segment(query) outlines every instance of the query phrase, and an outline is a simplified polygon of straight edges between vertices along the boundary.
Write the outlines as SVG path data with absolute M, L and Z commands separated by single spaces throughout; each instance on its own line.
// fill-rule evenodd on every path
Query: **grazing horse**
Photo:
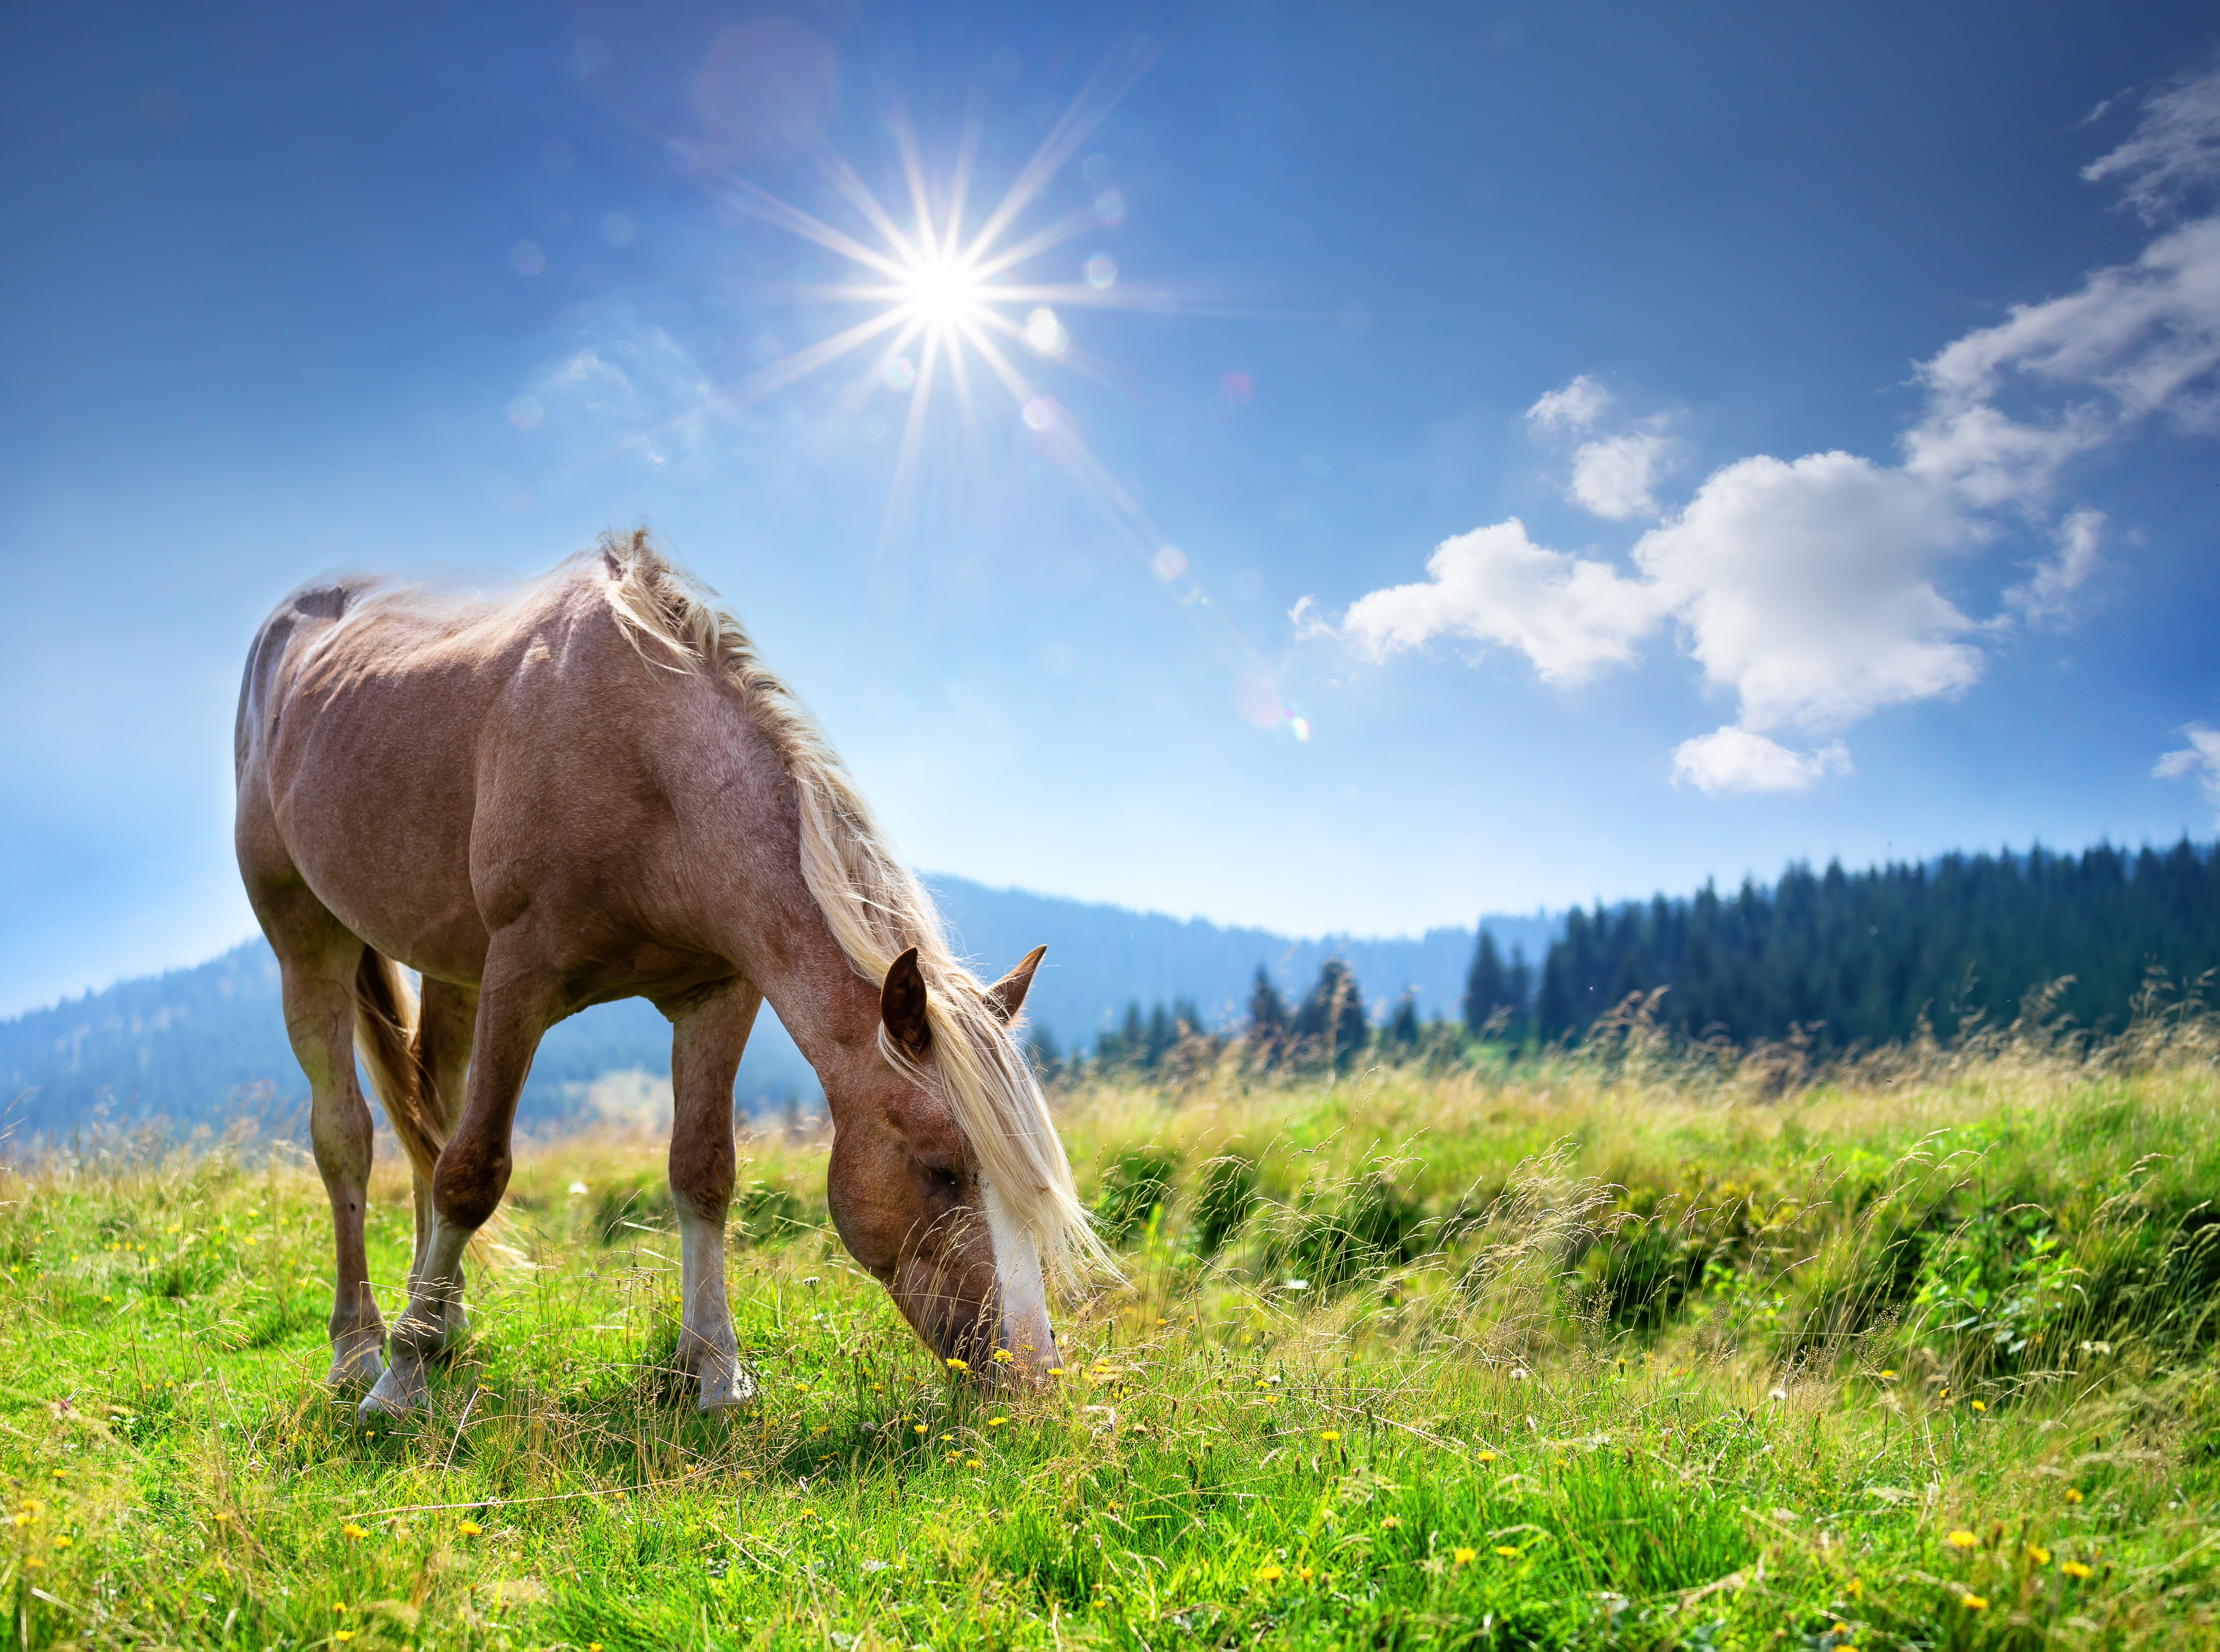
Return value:
M 1026 1376 L 1056 1366 L 1047 1285 L 1108 1263 L 1082 1206 L 1049 1111 L 1011 1031 L 1044 948 L 986 987 L 957 963 L 929 898 L 892 848 L 839 757 L 715 596 L 660 554 L 644 531 L 613 536 L 498 602 L 379 577 L 331 577 L 297 589 L 262 624 L 247 661 L 236 726 L 236 850 L 249 898 L 280 963 L 287 1032 L 312 1088 L 311 1142 L 334 1213 L 337 1261 L 329 1381 L 367 1388 L 362 1414 L 407 1415 L 427 1398 L 427 1365 L 464 1331 L 463 1250 L 504 1194 L 519 1093 L 545 1029 L 593 1003 L 644 995 L 674 1024 L 669 1176 L 682 1237 L 680 1354 L 704 1410 L 749 1402 L 756 1385 L 739 1353 L 724 1285 L 726 1221 L 735 1177 L 733 1083 L 758 1005 L 767 998 L 821 1080 L 834 1127 L 826 1197 L 841 1239 L 937 1355 Z M 406 1307 L 388 1339 L 367 1275 L 363 1218 L 373 1129 L 354 1068 L 357 1048 L 413 1170 L 416 1235 Z

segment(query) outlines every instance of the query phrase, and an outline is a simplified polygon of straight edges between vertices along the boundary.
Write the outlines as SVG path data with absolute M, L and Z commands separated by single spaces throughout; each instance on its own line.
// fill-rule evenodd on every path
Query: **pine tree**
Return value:
M 1492 932 L 1482 926 L 1475 957 L 1469 974 L 1463 1008 L 1466 1025 L 1475 1037 L 1487 1034 L 1491 1021 L 1500 1010 L 1523 1011 L 1523 1001 L 1514 1005 L 1511 988 Z
M 1286 1032 L 1290 1019 L 1288 1006 L 1272 982 L 1265 967 L 1260 964 L 1257 968 L 1254 987 L 1248 1005 L 1250 1031 L 1252 1035 L 1276 1036 Z
M 1347 961 L 1333 955 L 1323 962 L 1319 980 L 1294 1015 L 1290 1029 L 1297 1038 L 1316 1039 L 1321 1050 L 1330 1054 L 1337 1069 L 1345 1068 L 1363 1048 L 1369 1025 L 1361 991 Z
M 1416 1046 L 1421 1033 L 1415 991 L 1406 988 L 1398 1000 L 1395 1008 L 1385 1029 L 1385 1038 L 1391 1043 L 1406 1050 Z

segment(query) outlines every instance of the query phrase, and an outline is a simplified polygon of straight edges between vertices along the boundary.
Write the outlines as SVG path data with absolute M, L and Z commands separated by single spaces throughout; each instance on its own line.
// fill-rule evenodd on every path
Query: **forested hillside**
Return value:
M 1090 1047 L 1136 998 L 1192 1001 L 1212 1026 L 1234 1019 L 1262 965 L 1299 996 L 1329 955 L 1348 957 L 1367 997 L 1383 1005 L 1407 992 L 1430 1013 L 1455 1014 L 1474 938 L 1470 929 L 1441 929 L 1417 940 L 1304 939 L 982 886 L 937 876 L 929 879 L 964 951 L 983 972 L 1000 973 L 1038 943 L 1051 950 L 1026 1005 L 1034 1028 L 1063 1050 Z M 0 1024 L 0 1107 L 17 1128 L 50 1137 L 65 1135 L 97 1106 L 124 1118 L 165 1118 L 180 1125 L 215 1122 L 242 1106 L 290 1120 L 306 1093 L 284 1032 L 275 960 L 258 937 L 207 964 L 132 981 Z M 651 1005 L 637 1000 L 595 1007 L 551 1030 L 536 1056 L 520 1115 L 527 1124 L 563 1121 L 596 1107 L 595 1082 L 635 1070 L 652 1082 L 669 1075 L 670 1026 Z M 759 1019 L 735 1088 L 741 1107 L 755 1113 L 811 1103 L 819 1094 L 814 1075 L 768 1007 Z M 1538 951 L 1546 943 L 1550 920 L 1538 917 L 1487 920 L 1506 939 Z
M 1698 1035 L 1715 1028 L 1737 1042 L 1783 1037 L 1799 1025 L 1829 1048 L 1910 1038 L 1925 1015 L 1947 1038 L 1971 1015 L 2011 1019 L 2028 988 L 2072 976 L 2055 1007 L 2088 1028 L 2119 1030 L 2148 969 L 2163 969 L 2178 985 L 2220 967 L 2220 857 L 2186 841 L 2165 852 L 2099 846 L 2078 856 L 2045 852 L 1952 855 L 1927 864 L 1893 864 L 1852 875 L 1835 863 L 1820 874 L 1793 865 L 1770 890 L 1749 883 L 1725 897 L 1708 885 L 1694 896 L 1572 912 L 1543 963 L 1533 1011 L 1544 1038 L 1579 1032 L 1631 994 L 1668 988 L 1658 1013 L 1667 1023 Z

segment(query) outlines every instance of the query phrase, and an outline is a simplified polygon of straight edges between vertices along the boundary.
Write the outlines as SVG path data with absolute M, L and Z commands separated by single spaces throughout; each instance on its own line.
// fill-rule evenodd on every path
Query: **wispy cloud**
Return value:
M 1543 430 L 1568 429 L 1578 432 L 1590 427 L 1613 400 L 1607 390 L 1593 377 L 1582 374 L 1537 399 L 1524 415 L 1530 423 Z
M 2220 215 L 2168 228 L 2132 263 L 2092 271 L 2072 294 L 2012 309 L 2003 322 L 1968 333 L 1916 367 L 1927 402 L 1893 465 L 1843 452 L 1737 459 L 1716 470 L 1632 547 L 1633 572 L 1535 544 L 1516 519 L 1444 541 L 1427 563 L 1427 581 L 1371 593 L 1350 606 L 1338 632 L 1373 657 L 1449 635 L 1519 649 L 1547 681 L 1573 683 L 1633 658 L 1643 638 L 1670 619 L 1683 627 L 1706 681 L 1737 695 L 1737 722 L 1677 749 L 1673 775 L 1708 792 L 1799 790 L 1849 766 L 1841 744 L 1800 754 L 1768 738 L 1784 729 L 1824 735 L 1891 706 L 1961 693 L 1979 679 L 1986 660 L 1974 637 L 2021 624 L 2066 624 L 2098 564 L 2103 514 L 2077 508 L 2046 522 L 2069 464 L 2162 415 L 2185 428 L 2220 431 Z M 2155 221 L 2181 207 L 2220 173 L 2220 69 L 2148 99 L 2136 132 L 2084 175 L 2123 182 L 2127 203 Z M 1656 421 L 1577 450 L 1569 497 L 1617 521 L 1662 514 L 1653 493 L 1668 457 L 1662 425 Z M 2012 522 L 2036 525 L 2055 547 L 1985 623 L 1967 616 L 1941 589 L 1951 562 L 1979 554 Z M 1585 374 L 1539 398 L 1525 416 L 1537 432 L 1590 431 L 1612 403 L 1608 390 Z M 2165 764 L 2220 762 L 2196 740 Z
M 2155 778 L 2196 778 L 2209 804 L 2220 810 L 2220 731 L 2201 724 L 2190 724 L 2183 732 L 2190 741 L 2189 746 L 2163 754 L 2153 770 Z
M 2069 513 L 2057 526 L 2055 553 L 2037 563 L 2030 579 L 2004 592 L 2005 612 L 2033 626 L 2061 624 L 2070 616 L 2072 595 L 2086 583 L 2098 565 L 2102 532 L 2106 519 L 2103 512 L 2086 508 Z
M 2209 72 L 2186 79 L 2148 98 L 2138 130 L 2123 144 L 2082 169 L 2082 177 L 2091 182 L 2123 177 L 2125 203 L 2153 223 L 2183 209 L 2220 173 L 2220 73 Z M 2100 119 L 2114 100 L 2105 100 L 2089 118 Z

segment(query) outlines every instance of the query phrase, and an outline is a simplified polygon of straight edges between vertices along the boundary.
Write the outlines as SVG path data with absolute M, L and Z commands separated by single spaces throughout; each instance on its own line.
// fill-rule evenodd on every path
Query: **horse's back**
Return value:
M 620 888 L 656 839 L 652 726 L 675 683 L 671 674 L 646 668 L 611 613 L 598 558 L 580 558 L 498 602 L 376 576 L 312 580 L 280 602 L 258 633 L 241 693 L 239 758 L 243 870 L 247 870 L 248 816 L 265 817 L 268 843 L 350 930 L 384 952 L 434 973 L 474 978 L 491 932 L 533 905 L 570 906 L 559 886 L 582 880 Z

